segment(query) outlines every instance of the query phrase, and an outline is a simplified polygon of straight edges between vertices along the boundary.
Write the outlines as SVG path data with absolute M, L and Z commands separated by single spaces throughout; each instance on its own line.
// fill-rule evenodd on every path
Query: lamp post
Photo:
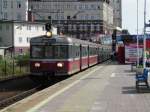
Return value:
M 143 53 L 144 51 L 143 56 L 143 68 L 147 67 L 146 66 L 146 0 L 145 0 L 144 5 L 144 37 L 143 44 L 144 50 Z
M 137 66 L 139 66 L 139 39 L 138 36 L 139 38 L 138 33 L 138 0 L 137 1 Z

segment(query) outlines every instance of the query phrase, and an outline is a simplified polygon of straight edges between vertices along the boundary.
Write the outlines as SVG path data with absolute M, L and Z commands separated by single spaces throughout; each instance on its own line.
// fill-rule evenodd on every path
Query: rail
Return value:
M 11 97 L 3 100 L 1 101 L 0 102 L 0 109 L 2 109 L 8 106 L 9 105 L 10 105 L 28 96 L 40 90 L 42 86 L 40 85 L 36 87 L 29 90 L 25 91 L 21 93 Z

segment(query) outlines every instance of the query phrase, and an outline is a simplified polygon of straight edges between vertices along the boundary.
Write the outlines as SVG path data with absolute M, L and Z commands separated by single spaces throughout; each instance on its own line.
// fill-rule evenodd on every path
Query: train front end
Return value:
M 60 40 L 56 38 L 47 39 L 46 37 L 38 37 L 40 38 L 35 38 L 31 39 L 30 46 L 31 44 L 30 55 L 30 71 L 32 76 L 40 76 L 45 77 L 60 76 L 68 75 L 69 73 L 69 68 L 68 51 L 68 45 L 64 44 L 58 41 Z

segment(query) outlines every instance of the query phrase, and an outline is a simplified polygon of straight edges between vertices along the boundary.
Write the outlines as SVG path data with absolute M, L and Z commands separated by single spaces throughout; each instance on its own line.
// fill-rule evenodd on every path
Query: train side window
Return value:
M 68 58 L 68 46 L 66 45 L 59 45 L 55 46 L 55 58 L 58 59 L 64 59 Z
M 69 51 L 68 55 L 70 56 L 67 57 L 72 58 L 73 58 L 73 46 L 71 45 L 68 46 Z
M 77 55 L 78 53 L 77 57 L 81 56 L 80 55 L 80 48 L 81 47 L 77 46 L 77 53 L 78 51 Z
M 82 45 L 81 49 L 82 53 L 82 57 L 86 56 L 85 55 L 85 49 Z
M 91 47 L 89 47 L 89 55 L 91 55 Z
M 76 46 L 76 58 L 80 57 L 80 46 Z
M 72 57 L 75 58 L 76 58 L 76 46 L 75 47 L 73 44 L 72 49 L 71 53 L 72 51 Z

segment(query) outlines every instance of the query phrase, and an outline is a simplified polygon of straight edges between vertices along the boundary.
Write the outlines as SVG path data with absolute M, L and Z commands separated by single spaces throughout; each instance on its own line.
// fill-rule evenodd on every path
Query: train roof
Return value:
M 57 43 L 62 44 L 78 44 L 87 45 L 91 45 L 95 46 L 98 44 L 90 42 L 78 39 L 69 37 L 70 36 L 60 35 L 55 35 L 50 38 L 49 38 L 45 35 L 43 35 L 41 36 L 31 38 L 30 42 L 31 44 L 36 43 L 42 43 L 46 42 L 54 44 L 59 44 Z

